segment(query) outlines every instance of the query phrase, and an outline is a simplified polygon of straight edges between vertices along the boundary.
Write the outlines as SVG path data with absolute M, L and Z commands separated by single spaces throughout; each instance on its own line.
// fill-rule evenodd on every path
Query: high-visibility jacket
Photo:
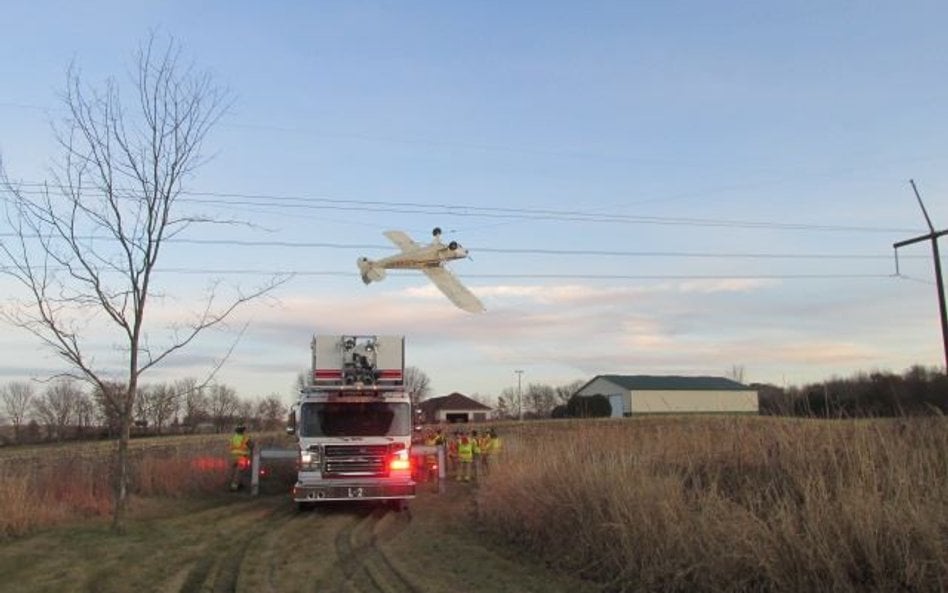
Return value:
M 425 439 L 424 444 L 427 446 L 437 446 L 437 439 L 435 435 L 430 435 Z M 437 454 L 428 454 L 425 458 L 427 464 L 435 464 L 437 461 Z
M 458 442 L 457 449 L 458 453 L 458 457 L 461 462 L 471 462 L 473 458 L 474 445 L 471 439 L 463 436 Z
M 229 445 L 231 454 L 234 458 L 245 457 L 249 456 L 250 452 L 250 437 L 245 434 L 235 433 L 230 439 Z
M 491 438 L 491 444 L 490 446 L 491 454 L 496 454 L 500 452 L 502 445 L 501 437 L 497 436 Z
M 481 453 L 488 455 L 492 453 L 492 448 L 491 437 L 488 435 L 484 435 L 479 438 L 478 442 L 478 446 Z

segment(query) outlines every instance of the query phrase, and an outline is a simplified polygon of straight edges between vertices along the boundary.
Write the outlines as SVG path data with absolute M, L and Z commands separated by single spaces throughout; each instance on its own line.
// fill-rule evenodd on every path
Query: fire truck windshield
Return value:
M 300 418 L 300 435 L 305 437 L 382 436 L 409 436 L 411 428 L 409 405 L 405 403 L 398 403 L 374 401 L 370 402 L 308 402 L 301 405 Z

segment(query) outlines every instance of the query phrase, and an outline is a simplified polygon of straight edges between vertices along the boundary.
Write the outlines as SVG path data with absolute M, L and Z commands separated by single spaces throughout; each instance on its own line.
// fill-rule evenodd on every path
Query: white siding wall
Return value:
M 578 392 L 581 396 L 603 395 L 608 399 L 612 396 L 618 395 L 622 397 L 623 405 L 623 410 L 626 414 L 631 410 L 630 393 L 622 387 L 614 383 L 603 378 L 596 378 L 587 386 Z
M 436 413 L 436 422 L 447 422 L 447 417 L 449 414 L 454 415 L 466 415 L 469 421 L 485 421 L 489 419 L 490 412 L 486 410 L 477 411 L 465 410 L 448 410 L 438 410 Z
M 758 413 L 758 394 L 755 390 L 741 391 L 721 391 L 697 390 L 695 391 L 636 391 L 632 393 L 631 402 L 631 410 L 633 414 L 652 413 L 683 413 L 710 412 L 739 412 Z

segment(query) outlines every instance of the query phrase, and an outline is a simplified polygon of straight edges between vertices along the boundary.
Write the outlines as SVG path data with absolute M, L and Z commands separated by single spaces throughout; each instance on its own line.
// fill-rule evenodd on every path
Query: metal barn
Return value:
M 708 376 L 677 376 L 621 375 L 597 375 L 576 392 L 581 396 L 604 395 L 612 406 L 612 417 L 662 413 L 758 413 L 758 394 L 756 390 L 728 378 Z

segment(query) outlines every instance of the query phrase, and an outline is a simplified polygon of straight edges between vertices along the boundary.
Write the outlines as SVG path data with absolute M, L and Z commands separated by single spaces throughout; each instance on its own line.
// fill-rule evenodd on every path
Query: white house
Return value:
M 479 422 L 489 420 L 492 408 L 454 391 L 450 395 L 430 398 L 419 403 L 418 408 L 423 414 L 425 422 L 434 423 Z
M 579 396 L 604 395 L 612 405 L 612 417 L 656 413 L 758 413 L 758 395 L 757 391 L 740 383 L 723 377 L 701 376 L 675 376 L 619 375 L 597 375 L 576 392 Z

